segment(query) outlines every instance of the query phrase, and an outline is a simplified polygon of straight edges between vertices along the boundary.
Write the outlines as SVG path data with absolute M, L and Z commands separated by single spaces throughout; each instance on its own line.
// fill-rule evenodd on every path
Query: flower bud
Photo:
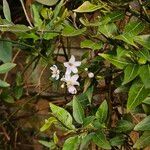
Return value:
M 88 75 L 89 78 L 93 78 L 94 76 L 95 75 L 91 72 L 89 72 Z

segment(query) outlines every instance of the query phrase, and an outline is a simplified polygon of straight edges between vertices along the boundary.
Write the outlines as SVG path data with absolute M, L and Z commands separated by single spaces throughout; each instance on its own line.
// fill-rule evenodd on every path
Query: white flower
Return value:
M 65 74 L 65 76 L 60 80 L 66 82 L 68 90 L 68 92 L 72 94 L 76 94 L 77 92 L 76 87 L 75 89 L 75 85 L 78 85 L 79 87 L 79 82 L 77 80 L 79 77 L 77 74 L 72 76 L 68 75 L 70 74 Z
M 72 94 L 76 94 L 77 92 L 76 88 L 74 86 L 70 86 L 69 88 L 68 86 L 68 92 Z
M 81 65 L 81 62 L 79 61 L 75 61 L 75 57 L 72 55 L 69 61 L 70 62 L 65 62 L 64 65 L 67 69 L 66 72 L 66 74 L 70 74 L 71 72 L 75 73 L 79 72 L 78 71 L 77 67 Z
M 89 78 L 93 78 L 94 76 L 95 75 L 91 72 L 89 72 L 88 75 Z
M 54 65 L 51 67 L 50 68 L 52 71 L 52 76 L 51 77 L 57 80 L 59 79 L 59 76 L 60 72 L 56 65 Z

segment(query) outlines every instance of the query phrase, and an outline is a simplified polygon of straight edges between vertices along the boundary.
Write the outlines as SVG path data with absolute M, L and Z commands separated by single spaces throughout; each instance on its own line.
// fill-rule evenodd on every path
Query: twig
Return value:
M 5 128 L 2 126 L 0 126 L 7 140 L 10 141 L 10 138 L 7 133 Z
M 144 13 L 148 20 L 150 19 L 145 7 L 143 5 L 141 0 L 138 0 L 139 4 L 140 4 L 142 9 L 143 9 Z
M 30 26 L 33 28 L 33 26 L 29 18 L 26 10 L 24 4 L 22 0 L 20 0 L 23 10 L 25 14 L 27 20 Z

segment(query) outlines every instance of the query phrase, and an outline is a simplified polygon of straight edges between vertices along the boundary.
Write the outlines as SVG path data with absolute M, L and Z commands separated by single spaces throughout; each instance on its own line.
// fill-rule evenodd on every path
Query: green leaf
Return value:
M 84 150 L 88 149 L 88 146 L 90 142 L 91 141 L 93 136 L 94 136 L 94 133 L 93 132 L 89 134 L 84 136 L 81 141 L 80 148 L 79 150 Z
M 110 140 L 111 146 L 116 146 L 123 145 L 123 144 L 125 141 L 125 139 L 123 135 L 119 135 L 117 136 L 116 136 L 111 139 Z
M 130 34 L 127 33 L 119 35 L 113 38 L 120 40 L 121 40 L 127 43 L 128 44 L 132 45 L 133 46 L 137 47 L 135 43 L 134 42 L 134 36 L 133 36 Z
M 7 82 L 0 80 L 0 87 L 9 87 L 11 85 L 7 83 Z
M 79 143 L 79 139 L 78 136 L 73 136 L 75 137 L 71 137 L 66 140 L 63 146 L 63 149 L 61 150 L 78 150 Z
M 114 22 L 118 20 L 123 19 L 124 15 L 124 12 L 118 11 L 113 11 L 115 12 L 111 12 L 105 15 L 103 19 L 102 17 L 102 20 L 109 20 L 109 22 Z M 108 22 L 107 21 L 107 23 L 108 23 Z
M 72 123 L 72 117 L 66 110 L 51 103 L 50 102 L 50 107 L 54 116 L 66 127 L 69 129 L 75 129 L 74 125 Z
M 1 99 L 6 102 L 11 104 L 15 102 L 14 99 L 10 94 L 11 93 L 5 92 L 3 94 L 2 92 Z
M 134 84 L 133 83 L 129 91 L 127 103 L 127 109 L 130 110 L 134 109 L 135 107 L 142 103 L 143 100 L 149 95 L 150 91 L 149 89 L 145 89 L 144 85 L 141 83 L 136 81 Z
M 138 57 L 140 57 L 140 59 L 144 60 L 146 63 L 146 61 L 150 61 L 150 53 L 148 49 L 141 49 L 137 51 L 137 49 L 135 52 Z
M 95 133 L 93 137 L 92 138 L 93 142 L 98 146 L 104 149 L 111 149 L 111 145 L 110 144 L 106 138 L 105 134 L 101 131 L 100 131 L 96 133 Z
M 124 57 L 126 57 L 127 54 L 128 56 L 129 50 L 128 52 L 125 48 L 118 46 L 117 49 L 117 56 L 119 60 Z
M 36 27 L 40 28 L 41 27 L 43 23 L 39 13 L 39 9 L 41 9 L 37 6 L 39 5 L 32 4 L 33 16 L 35 28 Z
M 138 35 L 139 33 L 143 31 L 144 27 L 144 24 L 140 21 L 141 22 L 137 21 L 132 21 L 134 22 L 130 22 L 126 25 L 124 33 L 126 34 L 126 33 L 130 34 L 134 36 L 134 35 Z
M 138 139 L 134 145 L 133 148 L 140 149 L 142 149 L 150 145 L 150 132 L 149 131 L 145 131 L 147 132 L 144 132 L 142 136 L 141 135 L 139 139 L 138 137 Z
M 11 22 L 11 15 L 9 6 L 6 0 L 3 0 L 3 12 L 6 19 L 10 22 Z
M 42 132 L 50 128 L 53 123 L 58 122 L 56 118 L 52 117 L 50 117 L 50 118 L 45 120 L 45 124 L 40 128 L 41 133 Z
M 104 100 L 98 109 L 96 113 L 96 117 L 99 119 L 100 123 L 104 123 L 107 119 L 108 111 L 108 105 L 106 100 Z
M 143 83 L 144 83 L 145 88 L 150 88 L 150 65 L 148 64 L 146 65 L 140 66 L 139 70 L 139 74 Z
M 7 31 L 14 32 L 15 33 L 20 32 L 18 33 L 22 32 L 26 32 L 30 30 L 31 30 L 31 29 L 24 25 L 18 24 L 14 25 L 4 26 L 0 26 L 0 30 L 4 32 Z
M 74 96 L 73 101 L 73 114 L 74 118 L 78 123 L 82 124 L 83 123 L 84 115 L 84 111 L 82 107 L 82 106 L 77 98 L 77 97 Z
M 134 127 L 134 124 L 126 120 L 119 120 L 117 123 L 115 130 L 115 131 L 120 133 L 122 132 L 126 133 L 125 132 L 131 131 Z
M 95 116 L 89 116 L 85 118 L 84 117 L 83 123 L 83 127 L 85 127 L 91 124 L 91 122 L 92 124 L 95 119 Z
M 129 64 L 131 65 L 127 65 L 124 71 L 124 79 L 122 85 L 129 83 L 131 81 L 136 78 L 138 74 L 139 66 L 135 64 Z
M 115 24 L 113 23 L 108 23 L 110 24 L 106 24 L 99 26 L 98 31 L 105 35 L 105 36 L 109 37 L 113 37 L 113 33 L 114 35 L 117 31 L 117 28 Z
M 139 35 L 141 36 L 136 36 L 134 37 L 134 41 L 146 48 L 150 50 L 150 41 L 149 43 L 150 39 L 150 35 Z
M 12 63 L 6 63 L 1 65 L 0 66 L 0 74 L 6 73 L 16 66 L 16 64 Z
M 53 39 L 59 35 L 58 33 L 45 33 L 43 36 L 43 37 L 45 40 L 49 40 Z
M 37 141 L 44 146 L 50 149 L 51 150 L 51 149 L 55 149 L 56 147 L 55 143 L 53 142 L 49 142 L 41 140 Z
M 23 87 L 21 86 L 16 86 L 13 91 L 16 99 L 18 100 L 22 97 L 23 93 Z
M 139 130 L 142 131 L 149 131 L 150 129 L 150 116 L 148 116 L 145 118 L 134 127 L 134 130 L 139 131 Z
M 39 3 L 40 3 L 44 5 L 51 6 L 55 5 L 59 0 L 34 0 L 37 1 Z
M 11 61 L 12 57 L 12 43 L 10 42 L 0 41 L 0 60 L 4 62 L 4 63 L 9 62 Z
M 90 1 L 85 1 L 83 4 L 73 11 L 80 13 L 91 12 L 93 12 L 99 9 L 104 8 L 104 5 L 95 5 L 89 2 Z
M 99 55 L 109 61 L 114 65 L 120 69 L 122 69 L 126 66 L 130 64 L 132 64 L 123 59 L 120 60 L 115 56 L 108 54 L 99 54 Z
M 75 29 L 75 28 L 69 25 L 66 25 L 63 30 L 62 33 L 62 35 L 67 37 L 70 36 L 68 37 L 76 36 L 80 35 L 86 31 L 86 28 L 79 29 Z
M 85 93 L 88 99 L 90 104 L 91 104 L 93 93 L 94 87 L 92 86 L 90 86 Z
M 144 24 L 141 22 L 130 22 L 126 25 L 124 33 L 120 35 L 115 37 L 117 39 L 122 40 L 127 43 L 136 47 L 137 47 L 135 43 L 134 42 L 134 37 L 140 33 L 144 28 Z
M 150 97 L 148 97 L 144 99 L 143 103 L 150 105 Z
M 89 48 L 93 50 L 100 50 L 102 47 L 102 43 L 100 42 L 94 42 L 90 40 L 85 40 L 83 41 L 82 41 L 80 45 L 82 49 L 83 48 Z

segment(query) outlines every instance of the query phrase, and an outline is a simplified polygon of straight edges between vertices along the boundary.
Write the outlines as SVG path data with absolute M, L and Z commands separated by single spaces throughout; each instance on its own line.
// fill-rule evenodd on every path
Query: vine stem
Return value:
M 30 20 L 26 10 L 24 4 L 23 0 L 20 0 L 23 10 L 25 14 L 27 20 L 30 26 L 33 28 L 33 26 Z

